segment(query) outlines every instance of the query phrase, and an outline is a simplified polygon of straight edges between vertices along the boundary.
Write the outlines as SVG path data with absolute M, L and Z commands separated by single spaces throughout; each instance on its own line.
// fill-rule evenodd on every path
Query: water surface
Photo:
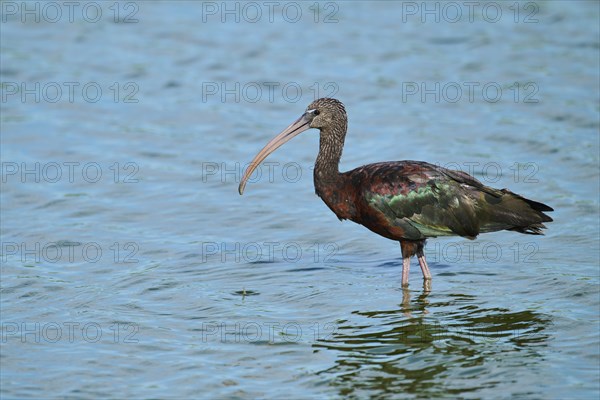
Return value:
M 271 21 L 263 5 L 259 19 L 240 3 L 227 3 L 239 15 L 223 13 L 222 3 L 150 2 L 119 3 L 119 16 L 104 2 L 98 22 L 76 13 L 71 23 L 65 10 L 57 22 L 25 18 L 2 2 L 2 173 L 1 394 L 8 398 L 72 397 L 237 398 L 434 398 L 597 398 L 599 391 L 599 259 L 598 187 L 599 71 L 598 3 L 563 1 L 502 3 L 502 14 L 496 22 L 491 7 L 451 23 L 454 14 L 425 15 L 410 2 L 321 2 L 318 10 L 310 3 L 286 3 L 289 15 L 278 8 Z M 556 208 L 544 238 L 505 232 L 483 235 L 475 242 L 454 238 L 430 240 L 426 250 L 433 276 L 432 292 L 423 291 L 414 259 L 410 290 L 400 290 L 400 246 L 350 222 L 341 223 L 314 194 L 311 169 L 318 147 L 317 131 L 308 131 L 271 156 L 241 198 L 236 191 L 243 168 L 267 140 L 298 117 L 316 96 L 333 95 L 346 103 L 350 126 L 341 169 L 376 161 L 417 159 L 470 171 L 488 185 L 507 188 Z M 303 15 L 295 23 L 291 7 L 299 7 Z

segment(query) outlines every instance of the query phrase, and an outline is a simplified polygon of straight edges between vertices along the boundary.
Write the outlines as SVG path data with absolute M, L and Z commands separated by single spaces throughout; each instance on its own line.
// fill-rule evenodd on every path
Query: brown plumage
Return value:
M 430 237 L 445 236 L 460 236 L 473 239 L 480 233 L 507 230 L 530 234 L 541 234 L 545 223 L 553 220 L 543 212 L 554 211 L 549 206 L 523 197 L 508 190 L 488 187 L 464 172 L 451 170 L 420 161 L 384 162 L 366 165 L 341 174 L 338 168 L 347 129 L 347 117 L 343 104 L 336 99 L 322 98 L 310 104 L 304 114 L 265 146 L 252 161 L 240 184 L 239 191 L 242 195 L 247 180 L 256 167 L 273 151 L 301 132 L 311 128 L 320 129 L 320 146 L 314 169 L 314 179 L 315 191 L 340 220 L 349 219 L 384 237 L 400 242 L 403 259 L 402 286 L 407 286 L 411 256 L 416 255 L 426 281 L 430 280 L 431 276 L 423 251 L 425 240 Z

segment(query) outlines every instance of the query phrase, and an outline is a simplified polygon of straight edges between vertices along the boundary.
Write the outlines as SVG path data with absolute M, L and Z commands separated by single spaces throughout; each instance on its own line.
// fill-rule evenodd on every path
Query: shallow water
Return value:
M 41 3 L 30 2 L 31 15 L 20 9 L 22 3 L 3 1 L 2 5 L 2 145 L 1 394 L 8 398 L 73 397 L 282 398 L 366 398 L 597 398 L 600 389 L 598 168 L 599 80 L 598 2 L 503 2 L 499 17 L 494 3 L 485 3 L 471 15 L 464 3 L 428 3 L 433 14 L 427 14 L 419 2 L 321 2 L 318 12 L 313 3 L 281 3 L 271 13 L 264 3 L 164 2 L 94 3 L 74 9 L 73 22 L 62 2 L 60 18 Z M 265 142 L 299 116 L 312 99 L 328 94 L 344 101 L 351 121 L 341 169 L 382 160 L 415 159 L 466 170 L 490 186 L 503 187 L 553 206 L 555 219 L 543 237 L 504 232 L 483 235 L 475 242 L 454 238 L 429 240 L 426 251 L 433 275 L 432 292 L 424 292 L 414 259 L 409 292 L 400 290 L 400 246 L 350 222 L 341 223 L 313 193 L 312 168 L 318 145 L 317 131 L 308 131 L 272 155 L 240 197 L 236 192 L 242 170 Z M 463 18 L 452 23 L 457 9 Z

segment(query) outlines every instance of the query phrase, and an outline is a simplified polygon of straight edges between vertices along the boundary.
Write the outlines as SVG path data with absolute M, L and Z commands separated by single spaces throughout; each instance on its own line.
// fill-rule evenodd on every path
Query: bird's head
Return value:
M 305 114 L 311 118 L 310 123 L 310 128 L 314 128 L 321 129 L 333 126 L 337 123 L 341 123 L 340 118 L 346 120 L 346 113 L 344 105 L 339 100 L 331 98 L 321 98 L 312 102 L 307 108 Z
M 323 135 L 330 136 L 343 143 L 346 130 L 347 120 L 346 112 L 344 106 L 339 100 L 331 98 L 321 98 L 312 102 L 307 108 L 304 114 L 275 137 L 254 157 L 246 171 L 239 185 L 239 194 L 243 193 L 247 180 L 254 171 L 267 156 L 297 135 L 311 128 L 320 129 L 323 140 Z

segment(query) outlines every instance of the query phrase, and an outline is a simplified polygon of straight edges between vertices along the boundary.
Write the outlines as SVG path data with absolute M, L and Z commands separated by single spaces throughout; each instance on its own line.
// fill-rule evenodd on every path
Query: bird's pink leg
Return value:
M 427 280 L 431 280 L 432 278 L 428 265 L 426 261 L 424 253 L 420 250 L 417 254 L 418 261 L 422 271 L 424 279 Z
M 408 285 L 409 280 L 410 260 L 410 256 L 406 257 L 403 257 L 402 279 L 402 287 L 407 287 Z

